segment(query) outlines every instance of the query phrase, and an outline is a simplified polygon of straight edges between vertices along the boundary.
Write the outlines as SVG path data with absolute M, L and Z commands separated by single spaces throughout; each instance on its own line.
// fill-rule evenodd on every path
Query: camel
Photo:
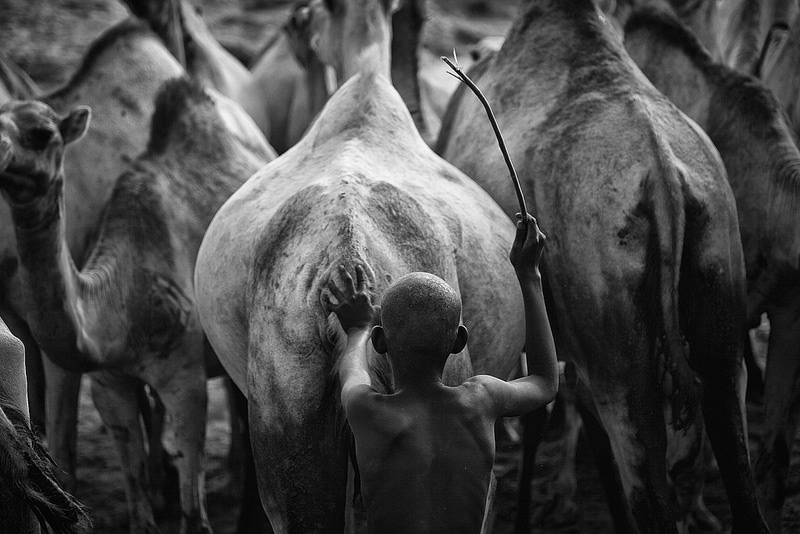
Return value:
M 195 282 L 199 315 L 210 342 L 230 376 L 248 397 L 252 439 L 263 505 L 275 532 L 339 532 L 344 528 L 350 439 L 340 406 L 338 385 L 333 378 L 343 332 L 335 330 L 335 317 L 326 313 L 320 295 L 331 269 L 361 265 L 375 273 L 371 283 L 377 302 L 392 280 L 411 271 L 428 271 L 445 279 L 463 298 L 463 322 L 470 331 L 470 346 L 449 360 L 445 371 L 447 383 L 454 384 L 477 372 L 505 378 L 517 362 L 524 339 L 521 300 L 506 253 L 515 228 L 494 202 L 474 182 L 433 153 L 419 134 L 407 107 L 390 82 L 390 2 L 386 0 L 337 0 L 313 3 L 312 27 L 318 55 L 345 81 L 328 102 L 305 136 L 290 150 L 255 174 L 224 204 L 210 224 L 198 254 Z M 376 381 L 388 392 L 392 387 L 391 372 L 376 352 L 371 354 Z
M 798 73 L 797 62 L 800 57 L 800 10 L 796 14 L 790 25 L 775 24 L 770 31 L 757 70 L 756 74 L 775 95 L 788 115 L 793 129 L 796 134 L 800 134 L 800 105 L 798 105 L 798 96 L 800 92 L 800 77 Z
M 310 47 L 309 22 L 309 8 L 303 2 L 295 6 L 290 15 L 279 31 L 256 54 L 256 58 L 250 69 L 254 78 L 253 82 L 267 109 L 270 125 L 269 143 L 280 154 L 292 147 L 303 135 L 315 116 L 323 107 L 329 95 L 324 66 Z
M 216 40 L 206 25 L 198 8 L 192 5 L 186 0 L 124 0 L 132 14 L 146 22 L 156 34 L 161 37 L 166 47 L 185 68 L 187 73 L 202 83 L 237 102 L 252 118 L 267 138 L 270 138 L 271 127 L 267 110 L 263 102 L 263 96 L 258 92 L 252 75 L 245 66 Z
M 800 165 L 800 152 L 794 143 L 791 128 L 774 96 L 759 82 L 716 63 L 681 24 L 660 12 L 644 11 L 630 19 L 626 28 L 626 46 L 631 56 L 657 88 L 704 129 L 720 152 L 737 204 L 748 282 L 747 325 L 752 328 L 758 325 L 762 313 L 767 312 L 771 326 L 764 394 L 765 415 L 764 434 L 755 467 L 755 475 L 768 522 L 773 533 L 780 532 L 780 520 L 789 466 L 789 456 L 796 432 L 796 408 L 800 387 L 795 378 L 800 355 L 800 224 L 800 191 L 797 187 L 800 182 L 796 170 Z
M 11 208 L 17 239 L 23 287 L 34 304 L 27 317 L 35 336 L 44 347 L 74 343 L 80 348 L 68 365 L 84 370 L 96 370 L 92 392 L 95 404 L 114 436 L 123 467 L 132 532 L 157 532 L 147 493 L 148 477 L 138 413 L 138 385 L 141 380 L 156 390 L 173 422 L 182 511 L 181 532 L 211 532 L 205 510 L 202 465 L 206 406 L 204 336 L 194 311 L 192 276 L 196 252 L 208 221 L 222 202 L 254 171 L 275 155 L 251 119 L 236 104 L 180 78 L 167 82 L 157 94 L 147 149 L 126 167 L 115 184 L 84 268 L 78 271 L 65 245 L 62 186 L 66 178 L 63 170 L 64 146 L 79 139 L 88 127 L 90 109 L 79 105 L 63 116 L 41 101 L 11 102 L 0 108 L 0 136 L 4 144 L 0 187 Z
M 79 103 L 90 104 L 96 112 L 94 127 L 82 141 L 71 148 L 65 162 L 66 173 L 76 178 L 68 181 L 65 191 L 66 237 L 69 249 L 78 267 L 82 265 L 117 175 L 146 145 L 149 122 L 157 87 L 167 79 L 181 74 L 181 67 L 146 27 L 133 21 L 123 21 L 105 32 L 93 42 L 84 56 L 82 63 L 68 82 L 58 89 L 38 97 L 58 112 L 64 113 Z M 75 372 L 74 354 L 79 350 L 74 341 L 42 347 L 49 357 L 40 359 L 38 343 L 33 339 L 26 323 L 31 304 L 23 293 L 17 257 L 17 248 L 10 211 L 5 203 L 0 202 L 0 261 L 3 275 L 0 290 L 0 312 L 13 332 L 25 342 L 29 369 L 43 359 L 46 379 L 48 448 L 65 475 L 62 481 L 70 491 L 74 490 L 77 408 L 81 374 L 62 370 L 60 365 Z
M 262 47 L 249 71 L 235 56 L 223 48 L 212 35 L 199 13 L 185 0 L 156 1 L 148 0 L 125 0 L 132 13 L 147 22 L 184 66 L 189 74 L 235 100 L 250 114 L 265 134 L 273 147 L 280 153 L 291 147 L 303 134 L 328 97 L 324 68 L 308 45 L 307 8 L 304 2 L 297 4 L 279 32 Z
M 717 27 L 716 32 L 718 36 L 720 55 L 714 57 L 723 63 L 741 72 L 753 75 L 758 71 L 767 43 L 774 28 L 788 28 L 798 11 L 797 0 L 735 0 L 718 4 Z
M 717 13 L 716 3 L 708 0 L 594 0 L 595 5 L 606 15 L 612 17 L 611 23 L 621 33 L 628 18 L 634 10 L 644 7 L 655 7 L 671 12 L 694 30 L 696 34 L 708 49 L 716 51 L 716 36 L 713 32 L 714 18 Z
M 728 493 L 736 532 L 768 532 L 758 508 L 746 446 L 743 391 L 740 381 L 745 310 L 744 265 L 734 199 L 717 152 L 704 133 L 652 87 L 626 54 L 616 33 L 590 0 L 526 0 L 500 51 L 474 76 L 494 108 L 523 181 L 528 200 L 544 231 L 553 230 L 544 273 L 559 356 L 574 362 L 579 380 L 588 388 L 597 418 L 605 431 L 628 506 L 623 512 L 632 531 L 672 532 L 676 527 L 669 508 L 666 472 L 667 424 L 678 430 L 692 425 L 694 405 L 701 399 L 705 422 Z M 511 217 L 516 210 L 516 198 L 504 187 L 502 161 L 489 152 L 495 148 L 476 100 L 463 98 L 451 101 L 450 117 L 437 146 L 438 152 L 478 182 Z M 665 401 L 671 418 L 664 416 Z M 702 379 L 702 395 L 696 377 Z
M 44 371 L 38 349 L 26 333 L 19 328 L 15 328 L 17 334 L 27 340 L 28 350 L 28 364 L 26 368 L 28 387 L 30 397 L 28 402 L 31 424 L 38 431 L 43 431 L 45 427 L 45 410 Z M 41 91 L 35 83 L 23 70 L 0 52 L 0 104 L 13 99 L 24 99 L 31 98 Z M 6 245 L 0 244 L 0 249 L 3 253 L 0 263 L 16 261 L 13 254 L 13 232 L 8 230 L 4 233 L 0 233 L 0 240 L 9 241 Z M 10 310 L 5 298 L 0 298 L 0 316 L 6 317 L 13 325 L 17 326 L 13 316 L 14 312 Z M 68 455 L 60 455 L 64 458 Z
M 653 8 L 670 11 L 687 26 L 713 58 L 743 73 L 755 75 L 765 45 L 772 28 L 787 29 L 798 10 L 797 0 L 727 0 L 723 2 L 712 0 L 597 0 L 597 4 L 607 13 L 616 17 L 621 32 L 633 10 L 644 8 Z
M 59 534 L 76 534 L 89 532 L 89 522 L 84 507 L 60 487 L 53 473 L 54 468 L 49 457 L 30 426 L 26 382 L 24 344 L 12 334 L 5 323 L 0 319 L 0 475 L 3 481 L 0 492 L 0 530 L 11 533 L 34 534 L 41 531 Z
M 621 34 L 628 18 L 634 10 L 642 8 L 656 8 L 668 11 L 672 13 L 686 24 L 709 51 L 716 56 L 719 52 L 719 38 L 716 32 L 717 24 L 717 19 L 725 8 L 721 10 L 715 0 L 595 0 L 598 7 L 605 13 L 614 17 L 618 29 Z M 743 0 L 730 0 L 727 4 L 740 2 Z
M 310 50 L 306 25 L 307 0 L 298 1 L 288 21 L 288 39 L 286 44 L 281 43 L 283 36 L 278 36 L 273 44 L 278 46 L 271 55 L 269 46 L 252 67 L 252 75 L 245 70 L 243 64 L 217 42 L 196 9 L 186 0 L 125 0 L 132 12 L 150 23 L 152 28 L 161 36 L 167 46 L 185 66 L 188 73 L 240 103 L 262 129 L 269 139 L 285 150 L 300 137 L 324 104 L 328 94 L 322 66 Z M 424 16 L 424 0 L 406 0 L 395 14 L 392 45 L 393 60 L 392 69 L 400 93 L 409 108 L 416 125 L 424 137 L 432 143 L 424 111 L 420 105 L 420 91 L 417 74 L 418 68 L 417 48 Z M 286 92 L 286 76 L 297 79 L 295 62 L 286 60 L 277 54 L 286 50 L 287 43 L 306 70 L 306 76 L 293 84 L 302 83 L 307 94 L 294 97 Z M 297 114 L 287 126 L 285 114 L 288 108 Z

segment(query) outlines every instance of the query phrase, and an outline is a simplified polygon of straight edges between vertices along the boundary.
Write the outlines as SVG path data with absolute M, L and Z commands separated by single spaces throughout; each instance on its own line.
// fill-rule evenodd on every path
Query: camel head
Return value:
M 224 94 L 231 95 L 226 86 L 232 82 L 225 80 L 227 68 L 236 70 L 239 74 L 247 72 L 245 67 L 219 44 L 202 17 L 202 7 L 188 0 L 124 0 L 133 15 L 147 22 L 150 27 L 162 40 L 167 48 L 194 78 L 209 84 Z
M 124 0 L 133 15 L 147 22 L 156 34 L 160 36 L 168 49 L 181 64 L 186 66 L 186 59 L 184 47 L 184 35 L 181 20 L 182 3 L 178 0 Z
M 38 101 L 12 101 L 0 106 L 0 188 L 9 199 L 17 203 L 28 201 L 47 192 L 51 183 L 61 177 L 65 146 L 81 138 L 88 129 L 91 113 L 90 108 L 83 106 L 76 107 L 64 117 L 59 116 L 50 106 Z
M 286 34 L 291 48 L 296 58 L 300 64 L 307 68 L 310 63 L 315 59 L 315 53 L 311 46 L 311 12 L 308 2 L 301 2 L 294 7 L 289 17 L 282 28 Z
M 334 68 L 340 84 L 361 71 L 378 72 L 390 79 L 391 16 L 398 8 L 398 0 L 312 0 L 309 5 L 311 13 L 311 46 L 322 62 Z

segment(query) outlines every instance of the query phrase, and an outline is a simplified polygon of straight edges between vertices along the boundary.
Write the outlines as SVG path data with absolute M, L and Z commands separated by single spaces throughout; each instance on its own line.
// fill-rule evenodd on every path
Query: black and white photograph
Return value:
M 800 0 L 0 0 L 0 534 L 800 534 L 800 22 Z

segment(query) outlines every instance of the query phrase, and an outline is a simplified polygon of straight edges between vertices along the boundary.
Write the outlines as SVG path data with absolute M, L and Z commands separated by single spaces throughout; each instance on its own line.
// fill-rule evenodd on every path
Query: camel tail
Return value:
M 3 429 L 0 438 L 0 478 L 6 481 L 8 491 L 27 505 L 42 525 L 50 528 L 49 532 L 56 534 L 83 534 L 91 531 L 91 524 L 85 507 L 69 494 L 61 488 L 54 475 L 53 469 L 54 463 L 30 427 L 24 414 L 10 403 L 3 402 L 0 406 L 7 419 L 2 426 L 12 426 Z
M 332 357 L 332 379 L 337 380 L 339 370 L 347 343 L 347 335 L 342 328 L 338 318 L 334 312 L 329 313 L 325 310 L 326 316 L 324 328 L 325 334 L 325 342 Z M 371 291 L 373 304 L 380 304 L 380 296 L 376 294 L 374 289 L 375 285 L 373 270 L 365 258 L 356 255 L 352 258 L 343 258 L 332 262 L 327 274 L 323 276 L 320 292 L 327 286 L 327 276 L 332 276 L 335 280 L 338 275 L 337 270 L 340 264 L 344 265 L 349 273 L 355 278 L 356 265 L 361 265 L 364 269 L 368 279 L 368 287 L 373 288 Z M 393 380 L 388 362 L 385 357 L 377 355 L 370 343 L 367 350 L 373 353 L 369 356 L 370 364 L 370 373 L 373 388 L 380 392 L 387 393 L 393 391 Z
M 660 168 L 648 177 L 648 197 L 653 228 L 648 253 L 648 270 L 654 278 L 651 285 L 656 293 L 659 311 L 654 326 L 653 362 L 657 362 L 660 380 L 672 407 L 672 423 L 676 429 L 687 429 L 694 420 L 699 400 L 699 393 L 689 361 L 688 345 L 684 341 L 680 324 L 679 290 L 686 226 L 685 201 L 683 191 L 684 177 L 674 163 L 664 160 L 665 155 L 672 153 L 666 146 L 655 152 L 660 155 Z

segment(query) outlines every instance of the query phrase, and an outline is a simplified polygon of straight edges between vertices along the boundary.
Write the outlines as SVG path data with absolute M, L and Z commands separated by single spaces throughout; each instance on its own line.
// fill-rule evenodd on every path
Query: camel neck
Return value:
M 326 66 L 315 56 L 310 60 L 309 64 L 305 66 L 305 74 L 309 89 L 310 105 L 310 117 L 315 117 L 324 107 L 329 97 L 325 72 Z
M 532 67 L 541 72 L 553 73 L 571 69 L 587 61 L 613 44 L 609 29 L 605 28 L 601 15 L 591 0 L 530 0 L 521 6 L 520 14 L 510 31 L 503 48 L 507 53 L 512 52 L 521 65 Z
M 64 209 L 63 184 L 63 168 L 50 183 L 47 193 L 25 203 L 11 203 L 11 211 L 16 233 L 18 254 L 21 279 L 26 286 L 32 305 L 29 311 L 28 322 L 39 345 L 59 366 L 74 370 L 85 370 L 94 368 L 96 363 L 78 348 L 75 321 L 75 307 L 71 305 L 79 283 L 78 274 L 73 262 L 66 242 L 65 225 L 62 216 Z
M 340 73 L 340 85 L 354 76 L 360 73 L 365 74 L 381 74 L 391 81 L 390 51 L 388 42 L 378 41 L 363 47 L 351 49 L 345 54 L 345 58 L 341 66 Z
M 719 82 L 713 74 L 714 67 L 711 58 L 701 45 L 677 20 L 653 17 L 648 20 L 646 13 L 635 13 L 626 26 L 625 45 L 630 56 L 652 84 L 684 112 L 704 129 L 708 128 L 709 113 L 713 103 L 711 98 Z
M 505 80 L 504 88 L 495 98 L 504 100 L 506 106 L 525 106 L 543 111 L 561 109 L 566 102 L 575 102 L 579 95 L 617 93 L 626 91 L 633 79 L 635 69 L 624 50 L 621 37 L 589 0 L 565 0 L 557 1 L 533 0 L 524 5 L 519 18 L 512 28 L 502 48 L 493 61 L 492 70 L 496 79 Z

